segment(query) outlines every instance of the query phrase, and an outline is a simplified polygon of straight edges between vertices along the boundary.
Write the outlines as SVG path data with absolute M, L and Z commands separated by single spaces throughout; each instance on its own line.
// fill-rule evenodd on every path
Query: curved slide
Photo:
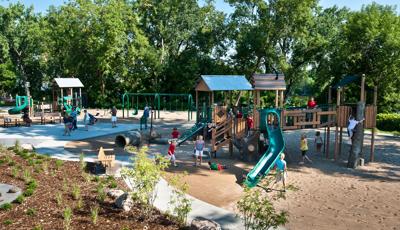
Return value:
M 267 118 L 268 114 L 272 114 L 276 116 L 278 121 L 278 126 L 268 125 L 266 119 L 263 121 L 266 122 L 267 130 L 269 138 L 269 147 L 262 157 L 256 165 L 247 175 L 245 183 L 247 187 L 251 188 L 256 186 L 262 178 L 266 176 L 274 165 L 276 161 L 285 148 L 285 144 L 281 128 L 280 127 L 280 116 L 279 112 L 275 109 L 269 109 L 265 111 L 265 118 Z
M 13 108 L 8 110 L 8 113 L 11 114 L 20 114 L 22 110 L 29 106 L 29 98 L 26 96 L 18 96 L 16 99 L 16 107 Z M 24 103 L 22 105 L 21 103 L 21 99 L 22 99 Z

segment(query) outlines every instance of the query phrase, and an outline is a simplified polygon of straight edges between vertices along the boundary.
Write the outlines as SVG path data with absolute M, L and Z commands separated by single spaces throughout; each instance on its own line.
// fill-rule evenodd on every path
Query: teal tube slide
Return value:
M 264 178 L 275 164 L 276 161 L 280 155 L 284 150 L 285 144 L 282 131 L 280 127 L 280 114 L 278 110 L 274 109 L 268 109 L 261 112 L 266 116 L 261 116 L 261 122 L 265 123 L 268 134 L 269 142 L 269 147 L 262 157 L 256 165 L 247 175 L 246 180 L 244 183 L 247 187 L 251 188 L 256 186 L 262 178 Z M 269 114 L 275 115 L 278 121 L 276 125 L 268 125 L 267 119 Z
M 177 144 L 178 146 L 185 142 L 187 140 L 203 130 L 206 125 L 206 123 L 202 123 L 200 122 L 196 124 L 188 130 L 182 134 L 180 138 L 178 139 Z
M 29 106 L 29 98 L 26 96 L 17 96 L 16 99 L 16 107 L 13 108 L 8 110 L 8 113 L 11 114 L 20 114 L 22 110 Z M 23 103 L 21 103 L 21 100 L 23 100 Z

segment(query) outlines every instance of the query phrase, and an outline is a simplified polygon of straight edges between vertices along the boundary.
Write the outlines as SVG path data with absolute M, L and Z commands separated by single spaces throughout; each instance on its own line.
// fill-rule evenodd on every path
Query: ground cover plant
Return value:
M 112 177 L 90 177 L 93 179 L 87 180 L 88 174 L 82 170 L 82 164 L 78 162 L 63 162 L 22 150 L 18 147 L 6 150 L 2 148 L 0 152 L 0 175 L 1 183 L 11 184 L 21 188 L 23 192 L 15 202 L 3 205 L 0 209 L 0 229 L 145 229 L 179 229 L 179 224 L 175 222 L 155 209 L 151 210 L 152 217 L 151 222 L 143 219 L 143 213 L 140 205 L 136 204 L 130 212 L 123 212 L 113 206 L 115 201 L 106 196 L 106 190 L 111 187 L 126 190 L 125 184 L 120 179 Z M 12 166 L 4 163 L 11 160 L 16 163 Z M 44 172 L 43 166 L 44 164 L 48 173 Z M 35 171 L 35 167 L 42 169 Z M 35 162 L 32 166 L 29 162 Z

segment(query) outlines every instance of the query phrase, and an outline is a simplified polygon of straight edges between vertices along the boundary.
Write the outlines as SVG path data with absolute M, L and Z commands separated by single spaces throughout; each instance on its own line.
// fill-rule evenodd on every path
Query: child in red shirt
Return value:
M 180 134 L 178 130 L 176 129 L 178 128 L 173 128 L 173 130 L 171 134 L 172 138 L 174 139 L 178 139 Z
M 174 139 L 172 142 L 171 140 L 168 151 L 168 155 L 171 161 L 175 167 L 177 167 L 175 154 L 176 142 Z

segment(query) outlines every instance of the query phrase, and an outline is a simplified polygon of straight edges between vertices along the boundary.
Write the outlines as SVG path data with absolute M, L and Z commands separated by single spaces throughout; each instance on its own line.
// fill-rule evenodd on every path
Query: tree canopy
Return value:
M 105 107 L 120 103 L 123 92 L 158 92 L 191 93 L 200 74 L 243 74 L 250 78 L 253 73 L 284 73 L 288 84 L 287 97 L 292 97 L 307 88 L 309 94 L 324 100 L 327 88 L 347 75 L 366 75 L 368 87 L 377 86 L 379 91 L 379 110 L 387 112 L 400 110 L 399 94 L 400 82 L 400 18 L 394 7 L 375 4 L 365 5 L 359 12 L 343 8 L 333 7 L 324 9 L 318 5 L 318 0 L 226 0 L 235 9 L 231 15 L 216 9 L 214 1 L 208 0 L 200 4 L 197 0 L 180 1 L 176 0 L 71 0 L 58 7 L 50 6 L 46 13 L 34 13 L 33 7 L 19 3 L 0 8 L 0 94 L 30 94 L 34 97 L 50 96 L 49 90 L 42 86 L 48 84 L 56 77 L 79 77 L 84 84 L 90 106 Z M 346 92 L 348 99 L 357 94 L 356 90 Z M 24 86 L 28 80 L 31 84 L 30 90 Z

